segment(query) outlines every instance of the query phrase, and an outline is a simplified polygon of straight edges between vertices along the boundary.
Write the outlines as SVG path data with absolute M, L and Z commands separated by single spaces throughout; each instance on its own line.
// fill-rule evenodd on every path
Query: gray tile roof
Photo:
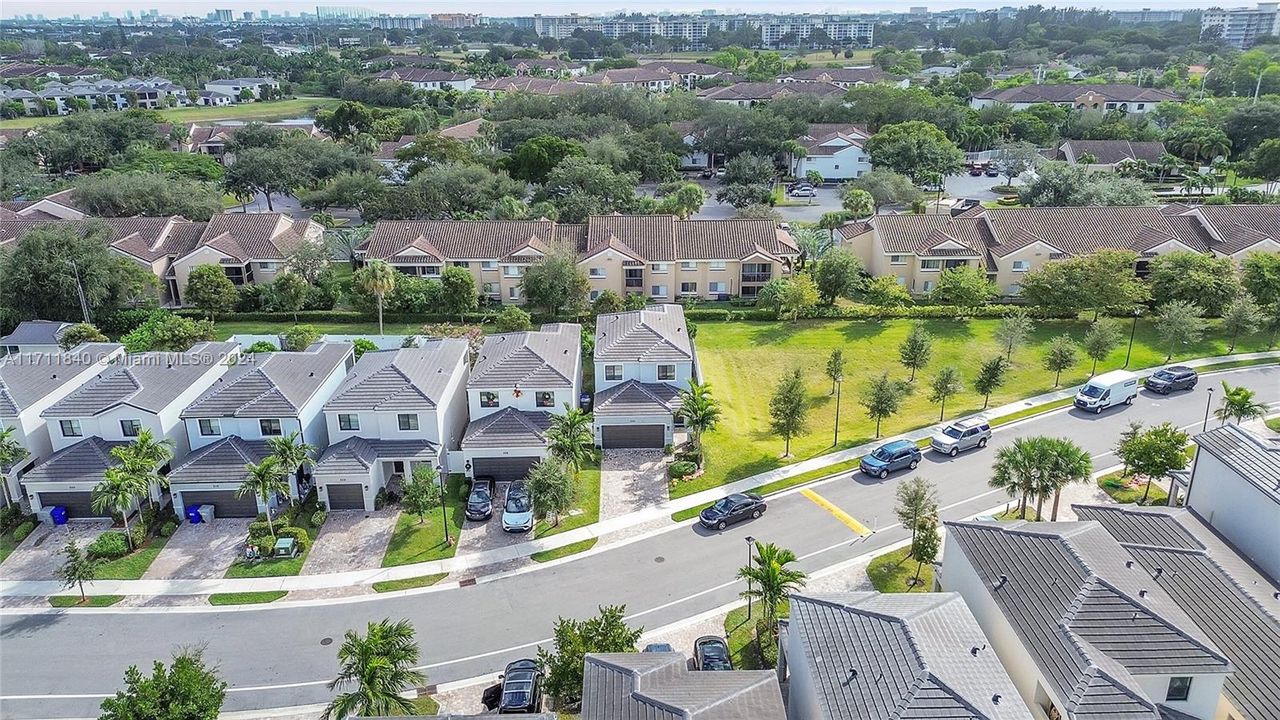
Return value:
M 89 366 L 99 364 L 105 370 L 107 358 L 122 349 L 121 345 L 113 343 L 88 343 L 80 346 L 73 351 L 64 353 L 17 353 L 0 358 L 0 416 L 12 417 L 72 381 Z
M 245 465 L 251 463 L 257 464 L 272 453 L 269 444 L 265 441 L 245 440 L 237 436 L 227 436 L 215 442 L 195 450 L 169 473 L 168 479 L 171 484 L 185 484 L 242 482 L 246 476 Z
M 1062 147 L 1064 152 L 1070 149 L 1071 155 L 1077 160 L 1086 153 L 1093 155 L 1099 164 L 1115 164 L 1127 159 L 1138 159 L 1157 164 L 1165 151 L 1164 143 L 1157 141 L 1146 142 L 1123 140 L 1067 140 Z
M 204 342 L 196 345 L 186 352 L 148 352 L 131 354 L 112 364 L 73 392 L 44 411 L 42 418 L 70 418 L 94 416 L 121 406 L 130 406 L 149 413 L 160 413 L 183 394 L 202 376 L 218 365 L 224 366 L 238 352 L 239 344 L 232 342 Z
M 1161 588 L 1138 566 L 1126 563 L 1126 553 L 1098 523 L 955 523 L 947 523 L 948 532 L 981 578 L 998 607 L 1057 694 L 1065 703 L 1068 717 L 1078 720 L 1109 717 L 1158 718 L 1155 702 L 1143 690 L 1134 676 L 1150 674 L 1214 674 L 1232 671 L 1231 662 Z
M 696 91 L 699 97 L 718 101 L 765 101 L 795 95 L 804 95 L 822 98 L 831 98 L 845 95 L 845 89 L 832 83 L 814 81 L 779 83 L 771 81 L 740 82 L 726 86 L 708 88 Z
M 545 447 L 547 442 L 545 435 L 551 424 L 551 413 L 544 411 L 523 411 L 509 407 L 469 422 L 460 445 L 465 448 Z
M 494 334 L 485 338 L 471 372 L 467 387 L 473 389 L 514 387 L 517 383 L 527 388 L 573 388 L 581 350 L 581 326 L 573 323 L 546 324 L 536 331 Z
M 594 359 L 599 362 L 690 362 L 693 357 L 692 343 L 689 337 L 682 307 L 676 303 L 651 306 L 642 310 L 598 316 Z
M 848 720 L 876 720 L 893 717 L 1029 720 L 1032 716 L 971 612 L 958 593 L 934 593 L 923 595 L 858 593 L 823 596 L 791 595 L 788 635 L 798 638 L 825 718 Z M 789 661 L 794 673 L 798 660 Z
M 25 483 L 95 483 L 101 480 L 106 469 L 116 466 L 118 462 L 110 454 L 112 448 L 129 444 L 123 441 L 108 441 L 95 436 L 87 438 L 54 453 L 24 474 L 21 480 Z
M 381 440 L 355 437 L 327 447 L 314 467 L 313 474 L 317 480 L 347 478 L 355 476 L 368 476 L 370 469 L 379 459 L 413 460 L 434 460 L 437 454 L 437 446 L 426 440 Z
M 278 352 L 247 355 L 180 413 L 182 418 L 246 417 L 251 418 L 273 418 L 294 416 L 320 388 L 333 371 L 343 365 L 355 349 L 350 343 L 319 343 L 303 352 Z
M 674 413 L 680 406 L 679 392 L 676 387 L 666 383 L 645 383 L 635 380 L 629 380 L 596 393 L 593 409 L 594 414 L 600 416 L 617 416 L 660 415 L 666 413 Z
M 1088 93 L 1097 94 L 1112 102 L 1182 102 L 1183 98 L 1174 93 L 1156 88 L 1140 87 L 1128 84 L 1039 84 L 1002 89 L 994 88 L 974 93 L 974 99 L 991 99 L 997 102 L 1006 103 L 1072 102 L 1077 98 Z
M 581 720 L 682 720 L 690 717 L 699 720 L 782 720 L 786 717 L 775 673 L 769 670 L 700 672 L 688 670 L 687 661 L 682 653 L 614 653 L 588 654 L 585 659 Z
M 9 334 L 0 338 L 0 345 L 57 345 L 62 332 L 72 324 L 59 321 L 28 320 L 19 323 L 17 327 Z
M 1224 694 L 1242 714 L 1241 720 L 1269 720 L 1280 717 L 1280 672 L 1276 671 L 1280 650 L 1280 587 L 1248 563 L 1193 512 L 1178 508 L 1122 506 L 1073 506 L 1080 518 L 1097 521 L 1122 545 L 1162 589 L 1172 597 L 1208 637 L 1224 649 L 1236 670 L 1224 683 Z
M 451 378 L 467 361 L 468 343 L 459 339 L 444 339 L 423 343 L 420 347 L 365 352 L 324 407 L 325 412 L 360 411 L 408 412 L 435 410 L 444 399 L 443 395 Z
M 1263 496 L 1280 504 L 1280 444 L 1268 441 L 1235 425 L 1227 424 L 1197 435 L 1193 438 L 1202 451 L 1212 455 L 1259 490 Z

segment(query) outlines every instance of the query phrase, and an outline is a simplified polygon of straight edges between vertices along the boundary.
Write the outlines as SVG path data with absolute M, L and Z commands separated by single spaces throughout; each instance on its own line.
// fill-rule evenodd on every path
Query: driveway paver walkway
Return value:
M 15 580 L 51 580 L 57 578 L 57 570 L 64 560 L 60 552 L 69 540 L 74 540 L 84 550 L 102 534 L 111 528 L 111 521 L 107 519 L 71 519 L 66 525 L 58 526 L 45 522 L 39 523 L 31 534 L 0 566 L 0 578 Z
M 399 512 L 398 508 L 392 507 L 377 511 L 347 510 L 331 511 L 308 555 L 302 574 L 320 574 L 381 567 L 381 563 L 394 530 Z
M 657 449 L 605 449 L 601 464 L 601 485 L 600 518 L 606 520 L 653 507 L 669 500 L 666 465 L 662 451 Z
M 195 578 L 223 578 L 228 569 L 242 554 L 251 518 L 215 518 L 212 523 L 191 524 L 187 522 L 181 523 L 145 573 L 142 579 Z

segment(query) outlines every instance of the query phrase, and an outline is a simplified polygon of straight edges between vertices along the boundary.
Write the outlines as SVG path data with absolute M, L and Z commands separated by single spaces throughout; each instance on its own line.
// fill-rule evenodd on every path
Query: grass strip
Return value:
M 79 595 L 51 596 L 48 600 L 50 605 L 55 608 L 98 607 L 107 607 L 115 604 L 123 600 L 124 596 L 118 595 L 99 595 L 89 596 L 83 601 Z
M 138 550 L 123 557 L 103 563 L 98 568 L 97 578 L 104 580 L 135 580 L 140 579 L 158 555 L 167 542 L 167 538 L 157 536 L 150 538 L 145 546 Z
M 271 603 L 287 595 L 287 591 L 261 591 L 257 592 L 225 593 L 209 595 L 209 604 L 216 606 Z
M 793 476 L 780 479 L 754 488 L 749 491 L 762 495 L 774 494 L 781 491 L 817 480 L 850 471 L 858 467 L 860 457 L 826 466 Z M 672 514 L 673 521 L 682 522 L 698 516 L 702 510 L 711 506 L 708 504 L 682 510 Z
M 933 566 L 929 564 L 919 565 L 909 557 L 911 547 L 905 547 L 881 555 L 871 560 L 866 569 L 866 574 L 877 591 L 886 593 L 927 592 L 933 587 Z M 919 569 L 919 583 L 911 584 Z
M 375 592 L 382 593 L 432 586 L 447 576 L 447 573 L 439 573 L 412 577 L 395 580 L 383 581 L 373 583 L 372 587 Z
M 539 563 L 546 562 L 586 551 L 590 549 L 596 545 L 598 538 L 589 538 L 589 539 L 573 543 L 560 547 L 534 553 L 530 556 L 532 560 Z

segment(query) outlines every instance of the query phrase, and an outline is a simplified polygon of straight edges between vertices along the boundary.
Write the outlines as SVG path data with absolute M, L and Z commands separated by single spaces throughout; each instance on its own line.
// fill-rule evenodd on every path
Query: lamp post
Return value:
M 754 555 L 754 547 L 755 539 L 751 536 L 745 537 L 748 547 L 748 559 L 747 568 L 750 568 Z M 752 601 L 751 596 L 752 584 L 749 574 L 747 579 L 748 615 L 747 620 L 752 619 Z
M 1132 350 L 1136 334 L 1136 328 L 1138 319 L 1141 313 L 1141 308 L 1135 308 L 1133 312 L 1133 319 L 1131 329 L 1131 334 L 1126 355 L 1126 360 L 1123 367 L 1127 368 L 1130 362 Z
M 841 393 L 843 377 L 842 375 L 836 378 L 836 396 L 835 417 L 833 447 L 838 445 L 840 411 Z
M 1202 425 L 1202 432 L 1206 431 L 1211 408 L 1214 389 L 1213 387 L 1208 387 L 1208 397 Z

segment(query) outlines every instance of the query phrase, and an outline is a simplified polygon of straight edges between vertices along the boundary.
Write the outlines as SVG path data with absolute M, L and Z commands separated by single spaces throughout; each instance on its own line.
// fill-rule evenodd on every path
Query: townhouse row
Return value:
M 0 85 L 0 103 L 15 103 L 21 106 L 21 115 L 67 115 L 77 110 L 77 104 L 88 110 L 105 110 L 116 111 L 132 108 L 159 109 L 190 106 L 226 106 L 249 100 L 265 99 L 280 90 L 280 83 L 272 78 L 239 78 L 208 81 L 200 92 L 193 97 L 185 87 L 163 77 L 130 78 L 118 81 L 107 79 L 74 79 L 67 82 L 51 81 L 35 90 Z
M 533 331 L 489 335 L 473 358 L 464 339 L 428 339 L 410 347 L 366 351 L 357 361 L 351 341 L 319 342 L 302 352 L 244 353 L 239 341 L 200 343 L 185 352 L 124 353 L 120 345 L 91 342 L 67 352 L 49 350 L 62 326 L 54 323 L 28 325 L 8 337 L 14 351 L 0 359 L 0 427 L 10 427 L 29 455 L 3 470 L 6 500 L 23 502 L 43 517 L 53 505 L 65 507 L 72 518 L 104 515 L 93 508 L 92 490 L 116 461 L 110 451 L 137 438 L 144 429 L 173 446 L 174 459 L 163 467 L 176 513 L 192 505 L 211 504 L 218 516 L 249 517 L 268 510 L 258 498 L 236 492 L 246 476 L 245 466 L 271 455 L 271 441 L 292 437 L 317 449 L 313 466 L 300 468 L 289 477 L 289 497 L 302 498 L 314 487 L 322 504 L 331 509 L 373 509 L 381 491 L 392 489 L 420 463 L 444 473 L 490 476 L 500 484 L 520 480 L 548 451 L 547 434 L 556 416 L 578 406 L 592 406 L 594 444 L 603 447 L 662 447 L 673 442 L 678 423 L 679 389 L 698 376 L 696 357 L 680 305 L 669 304 L 599 318 L 594 339 L 594 397 L 583 394 L 582 326 L 554 323 Z M 162 488 L 152 487 L 149 496 L 162 501 Z

